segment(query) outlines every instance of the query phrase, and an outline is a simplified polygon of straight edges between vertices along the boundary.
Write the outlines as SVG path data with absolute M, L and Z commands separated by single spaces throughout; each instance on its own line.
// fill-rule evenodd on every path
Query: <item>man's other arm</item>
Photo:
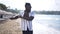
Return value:
M 31 21 L 35 18 L 33 16 L 27 17 L 23 17 L 19 15 L 18 16 L 10 18 L 12 20 L 20 18 L 25 19 L 29 21 Z
M 31 21 L 35 18 L 32 16 L 28 17 L 22 17 L 25 19 L 29 21 Z

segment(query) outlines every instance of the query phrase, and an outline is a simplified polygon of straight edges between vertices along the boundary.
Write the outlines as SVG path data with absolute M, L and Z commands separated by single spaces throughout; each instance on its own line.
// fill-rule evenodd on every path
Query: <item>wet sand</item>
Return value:
M 18 20 L 13 20 L 7 19 L 9 20 L 1 21 L 0 22 L 0 34 L 22 34 L 21 27 L 20 28 L 20 23 L 18 23 Z

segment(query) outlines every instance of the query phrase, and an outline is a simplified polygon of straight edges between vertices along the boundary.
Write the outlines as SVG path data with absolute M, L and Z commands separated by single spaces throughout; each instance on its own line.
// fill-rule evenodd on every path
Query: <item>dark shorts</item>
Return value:
M 23 31 L 23 34 L 33 34 L 33 31 Z
M 29 31 L 28 27 L 27 30 L 28 31 L 23 31 L 23 34 L 33 34 L 33 31 Z

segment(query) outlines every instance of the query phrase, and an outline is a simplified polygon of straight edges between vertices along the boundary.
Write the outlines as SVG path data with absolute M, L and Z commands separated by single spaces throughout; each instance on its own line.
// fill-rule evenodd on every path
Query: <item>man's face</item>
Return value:
M 32 6 L 28 5 L 24 8 L 27 8 L 25 9 L 31 11 L 31 7 Z

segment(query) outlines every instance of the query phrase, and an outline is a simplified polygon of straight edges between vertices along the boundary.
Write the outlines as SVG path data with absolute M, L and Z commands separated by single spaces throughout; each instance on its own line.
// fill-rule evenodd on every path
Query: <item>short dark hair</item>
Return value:
M 27 5 L 30 6 L 32 5 L 29 3 L 25 3 L 25 8 Z

